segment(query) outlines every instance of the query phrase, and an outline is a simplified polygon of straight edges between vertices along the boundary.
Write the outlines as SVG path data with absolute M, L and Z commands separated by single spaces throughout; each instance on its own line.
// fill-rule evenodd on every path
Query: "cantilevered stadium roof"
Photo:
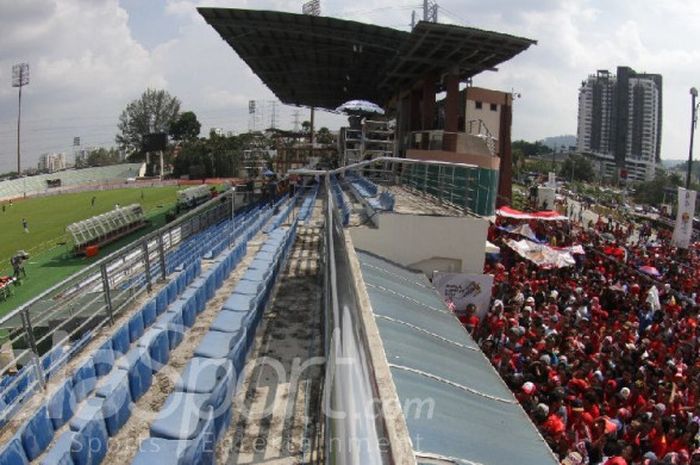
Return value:
M 488 70 L 520 53 L 536 42 L 532 40 L 500 33 L 452 25 L 424 22 L 419 22 L 411 32 L 335 18 L 270 11 L 217 8 L 198 8 L 199 12 L 205 19 L 252 69 L 283 103 L 333 109 L 350 99 L 365 99 L 383 105 L 401 89 L 420 80 L 423 76 L 454 72 L 464 79 Z

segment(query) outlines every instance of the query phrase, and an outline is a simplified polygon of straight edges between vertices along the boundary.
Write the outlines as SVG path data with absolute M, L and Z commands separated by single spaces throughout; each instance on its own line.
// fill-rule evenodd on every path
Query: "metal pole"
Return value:
M 43 368 L 40 362 L 38 349 L 34 335 L 27 307 L 20 313 L 26 341 L 32 351 L 32 360 L 34 364 L 38 379 L 42 389 L 46 387 L 46 380 Z
M 697 115 L 696 114 L 697 109 L 696 106 L 696 98 L 698 94 L 697 89 L 693 87 L 690 91 L 691 95 L 691 118 L 690 139 L 689 154 L 687 170 L 686 183 L 686 189 L 690 189 L 690 185 L 692 166 L 693 152 L 694 130 L 695 128 Z
M 111 297 L 111 293 L 110 289 L 108 276 L 105 263 L 100 266 L 101 273 L 105 303 L 110 325 L 114 325 L 113 309 Z
M 142 243 L 142 252 L 144 260 L 144 265 L 147 282 L 147 291 L 150 293 L 152 290 L 152 280 L 148 244 L 145 239 Z
M 235 240 L 234 236 L 235 234 L 235 199 L 236 187 L 232 184 L 231 191 L 231 236 L 230 245 L 234 245 L 233 244 Z
M 159 259 L 161 270 L 161 276 L 160 281 L 165 281 L 166 277 L 166 264 L 164 247 L 162 235 L 158 233 L 157 240 L 158 247 L 159 253 Z M 170 247 L 173 247 L 171 234 L 172 228 L 168 231 L 170 242 Z
M 22 79 L 22 75 L 20 70 L 20 83 L 19 87 L 18 108 L 17 133 L 17 173 L 18 177 L 21 173 L 20 156 L 20 143 L 21 111 L 21 107 L 22 87 L 21 83 Z

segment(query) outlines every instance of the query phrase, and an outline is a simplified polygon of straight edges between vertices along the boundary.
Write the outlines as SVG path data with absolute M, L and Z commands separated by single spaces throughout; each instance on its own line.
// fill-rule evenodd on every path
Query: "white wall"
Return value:
M 378 215 L 379 228 L 360 227 L 348 229 L 355 247 L 377 254 L 402 265 L 420 269 L 430 275 L 434 271 L 482 273 L 485 256 L 485 245 L 488 223 L 485 219 L 469 217 L 445 217 L 388 213 Z

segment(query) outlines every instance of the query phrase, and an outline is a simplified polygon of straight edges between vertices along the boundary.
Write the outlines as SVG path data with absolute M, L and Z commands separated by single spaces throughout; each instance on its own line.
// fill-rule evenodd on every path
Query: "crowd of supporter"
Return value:
M 489 239 L 502 247 L 500 257 L 487 263 L 485 272 L 494 275 L 493 300 L 487 314 L 479 320 L 472 305 L 459 319 L 478 341 L 484 352 L 509 386 L 554 452 L 567 465 L 700 464 L 700 330 L 697 301 L 699 260 L 697 248 L 682 254 L 669 243 L 670 236 L 662 232 L 647 233 L 648 226 L 623 226 L 610 221 L 589 222 L 590 229 L 577 224 L 532 221 L 530 225 L 538 241 L 556 245 L 584 244 L 588 249 L 586 255 L 576 255 L 576 266 L 557 269 L 543 269 L 517 255 L 502 243 L 516 222 L 500 219 L 489 232 Z M 642 266 L 654 266 L 660 273 L 657 281 L 637 271 Z

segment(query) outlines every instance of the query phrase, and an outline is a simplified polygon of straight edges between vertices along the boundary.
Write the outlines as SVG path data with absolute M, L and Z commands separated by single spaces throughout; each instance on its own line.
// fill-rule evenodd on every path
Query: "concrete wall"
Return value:
M 348 228 L 355 247 L 377 254 L 402 265 L 420 269 L 431 277 L 433 271 L 482 273 L 485 256 L 485 245 L 488 223 L 486 219 L 469 217 L 445 217 L 383 213 L 378 216 L 379 228 Z

